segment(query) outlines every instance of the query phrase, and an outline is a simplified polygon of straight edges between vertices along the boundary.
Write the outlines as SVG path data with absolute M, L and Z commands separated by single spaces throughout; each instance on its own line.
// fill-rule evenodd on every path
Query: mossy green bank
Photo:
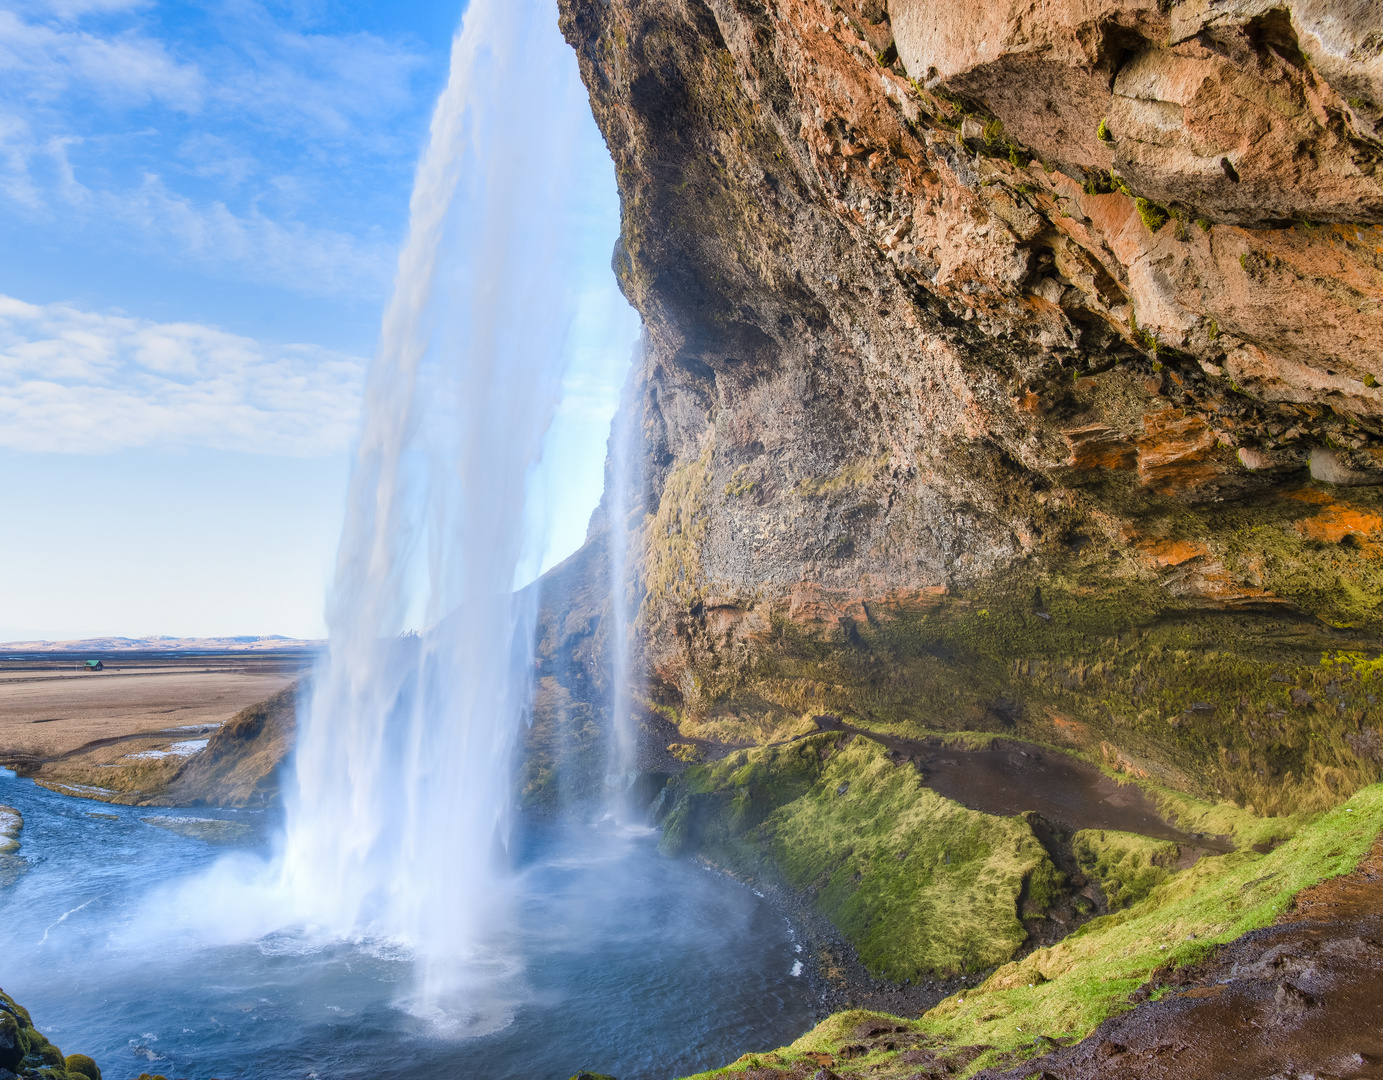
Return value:
M 737 752 L 722 760 L 686 770 L 670 790 L 661 850 L 673 856 L 693 852 L 734 873 L 785 885 L 800 892 L 848 938 L 869 970 L 893 981 L 984 970 L 1009 959 L 1029 936 L 1020 918 L 1025 908 L 1038 913 L 1059 899 L 1062 877 L 1023 818 L 1001 818 L 970 810 L 923 787 L 916 770 L 896 764 L 881 745 L 865 738 L 827 733 L 776 746 Z
M 747 662 L 717 662 L 713 649 L 694 673 L 698 695 L 680 714 L 684 732 L 700 735 L 738 731 L 751 721 L 757 743 L 800 733 L 803 715 L 833 713 L 862 728 L 913 738 L 941 731 L 989 731 L 1073 749 L 1096 761 L 1205 800 L 1222 801 L 1266 815 L 1322 811 L 1383 776 L 1383 674 L 1378 670 L 1379 642 L 1372 629 L 1331 626 L 1286 604 L 1209 605 L 1172 596 L 1161 584 L 1084 565 L 1067 575 L 1018 571 L 924 602 L 866 601 L 866 615 L 822 630 L 776 615 Z M 1383 581 L 1361 563 L 1359 589 L 1383 596 Z M 1353 580 L 1335 573 L 1331 579 L 1341 590 Z M 1319 566 L 1322 581 L 1335 567 Z
M 1355 869 L 1383 831 L 1383 784 L 1357 791 L 1345 804 L 1318 816 L 1275 850 L 1265 854 L 1249 849 L 1201 860 L 1190 868 L 1169 874 L 1128 907 L 1092 920 L 1058 943 L 998 968 L 981 986 L 956 993 L 915 1021 L 854 1011 L 832 1017 L 789 1046 L 770 1053 L 750 1055 L 725 1068 L 699 1075 L 698 1080 L 765 1068 L 785 1071 L 797 1062 L 815 1062 L 813 1055 L 830 1054 L 834 1070 L 842 1076 L 901 1077 L 916 1073 L 916 1065 L 901 1060 L 903 1044 L 929 1047 L 955 1064 L 954 1075 L 964 1076 L 993 1065 L 1008 1066 L 1085 1036 L 1107 1018 L 1132 1007 L 1135 990 L 1154 993 L 1172 969 L 1204 960 L 1216 947 L 1275 921 L 1303 889 Z M 888 1040 L 851 1052 L 863 1025 L 894 1033 Z M 1111 856 L 1120 849 L 1118 836 L 1107 833 L 1102 849 Z M 1131 847 L 1123 846 L 1124 855 L 1105 865 L 1128 865 Z

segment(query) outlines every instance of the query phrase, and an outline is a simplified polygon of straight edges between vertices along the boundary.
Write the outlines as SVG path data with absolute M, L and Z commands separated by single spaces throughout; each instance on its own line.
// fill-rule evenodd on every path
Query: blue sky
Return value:
M 0 572 L 0 640 L 104 635 L 276 633 L 316 637 L 333 560 L 360 390 L 404 231 L 413 174 L 463 3 L 299 0 L 157 3 L 150 0 L 8 0 L 0 11 Z M 578 544 L 599 491 L 605 433 L 638 326 L 605 268 L 619 224 L 613 172 L 598 153 L 604 211 L 589 232 L 596 281 L 572 345 L 575 360 L 538 487 L 552 522 L 546 565 Z

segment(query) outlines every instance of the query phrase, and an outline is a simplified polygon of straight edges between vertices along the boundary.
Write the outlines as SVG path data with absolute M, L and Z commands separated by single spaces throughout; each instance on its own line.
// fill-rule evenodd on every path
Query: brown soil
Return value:
M 181 656 L 156 653 L 112 658 L 101 672 L 78 672 L 79 657 L 36 657 L 26 661 L 0 661 L 0 762 L 58 793 L 106 801 L 147 805 L 261 805 L 277 798 L 276 772 L 291 737 L 295 696 L 288 690 L 315 660 L 313 654 L 298 651 L 276 654 L 263 652 Z
M 1118 783 L 1096 767 L 1069 756 L 1016 740 L 996 739 L 990 749 L 970 750 L 946 746 L 941 739 L 913 740 L 869 732 L 839 724 L 842 729 L 857 731 L 887 746 L 898 760 L 912 761 L 926 785 L 947 798 L 984 813 L 1007 817 L 1032 811 L 1071 830 L 1102 829 L 1122 831 L 1174 842 L 1194 851 L 1228 852 L 1234 849 L 1228 838 L 1185 833 L 1166 821 L 1152 801 L 1138 786 Z
M 316 657 L 300 652 L 285 654 L 121 657 L 107 662 L 103 672 L 80 672 L 76 667 L 85 657 L 46 657 L 41 660 L 0 662 L 0 764 L 35 764 L 67 754 L 101 740 L 120 739 L 180 729 L 173 737 L 196 737 L 197 728 L 218 726 L 246 707 L 269 698 L 299 677 Z
M 1021 1080 L 1036 1076 L 1066 1080 L 1326 1080 L 1383 1076 L 1383 844 L 1381 840 L 1354 874 L 1324 882 L 1300 895 L 1292 911 L 1274 926 L 1243 936 L 1202 965 L 1170 974 L 1162 997 L 1103 1024 L 1087 1039 L 1007 1072 L 989 1071 L 977 1075 L 985 1080 Z

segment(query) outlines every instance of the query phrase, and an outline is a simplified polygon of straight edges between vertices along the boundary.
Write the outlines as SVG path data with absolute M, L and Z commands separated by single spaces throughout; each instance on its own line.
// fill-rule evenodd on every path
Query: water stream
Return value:
M 640 602 L 636 578 L 637 552 L 630 549 L 642 535 L 644 508 L 640 497 L 643 487 L 641 418 L 636 398 L 639 387 L 632 379 L 627 386 L 611 426 L 606 487 L 606 504 L 608 509 L 612 672 L 611 712 L 612 742 L 610 757 L 616 780 L 607 786 L 615 793 L 626 791 L 637 769 L 636 734 L 632 711 L 635 686 L 632 660 L 636 645 L 631 636 Z M 642 341 L 630 369 L 636 375 L 642 367 Z
M 0 802 L 20 808 L 26 820 L 21 851 L 31 869 L 0 896 L 0 984 L 33 1012 L 37 1025 L 67 1052 L 89 1052 L 112 1080 L 150 1072 L 168 1076 L 252 1080 L 401 1080 L 422 1075 L 472 1080 L 563 1080 L 584 1067 L 629 1080 L 683 1075 L 730 1061 L 746 1051 L 788 1043 L 811 1024 L 807 982 L 791 973 L 800 955 L 787 922 L 752 891 L 689 863 L 662 859 L 647 831 L 577 824 L 519 823 L 514 840 L 515 918 L 495 949 L 504 965 L 490 972 L 490 1031 L 457 1039 L 402 1006 L 420 966 L 415 954 L 395 942 L 329 935 L 304 926 L 254 937 L 244 934 L 243 880 L 271 872 L 275 823 L 258 813 L 127 808 L 58 796 L 0 770 Z M 178 834 L 168 824 L 202 819 L 249 826 L 238 848 Z M 189 883 L 198 883 L 198 908 L 187 905 Z

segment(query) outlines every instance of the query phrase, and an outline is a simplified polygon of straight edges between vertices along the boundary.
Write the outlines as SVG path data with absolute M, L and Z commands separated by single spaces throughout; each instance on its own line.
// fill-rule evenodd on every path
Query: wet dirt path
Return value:
M 829 717 L 816 718 L 822 730 L 841 730 L 884 744 L 898 762 L 910 762 L 918 769 L 926 786 L 967 808 L 1003 817 L 1033 811 L 1070 830 L 1104 829 L 1128 832 L 1177 843 L 1192 852 L 1225 853 L 1234 849 L 1228 838 L 1183 832 L 1164 819 L 1151 799 L 1135 784 L 1119 784 L 1092 765 L 1060 753 L 1015 740 L 997 739 L 990 750 L 966 750 L 945 746 L 939 738 L 912 740 L 855 728 Z
M 1077 1045 L 1027 1062 L 1015 1070 L 981 1072 L 974 1080 L 1021 1080 L 1038 1075 L 1046 1080 L 1306 1080 L 1339 1080 L 1383 1076 L 1383 843 L 1381 839 L 1355 873 L 1325 882 L 1299 895 L 1292 911 L 1275 925 L 1249 934 L 1224 947 L 1207 963 L 1170 974 L 1167 995 L 1108 1021 Z

